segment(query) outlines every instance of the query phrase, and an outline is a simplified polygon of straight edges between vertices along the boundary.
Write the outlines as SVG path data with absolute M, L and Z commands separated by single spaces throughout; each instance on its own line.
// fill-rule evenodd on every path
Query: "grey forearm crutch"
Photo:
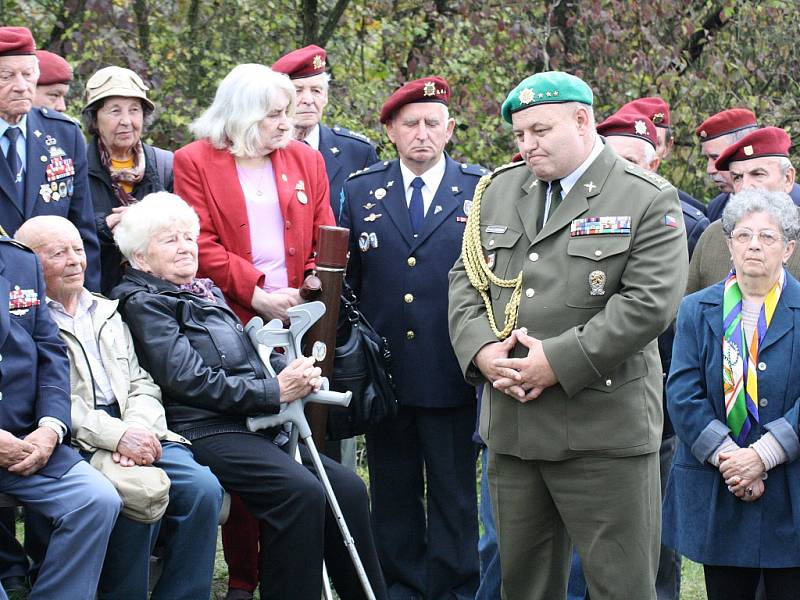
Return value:
M 352 395 L 350 391 L 343 393 L 330 391 L 327 378 L 323 378 L 321 389 L 308 395 L 302 399 L 281 405 L 280 413 L 247 418 L 247 428 L 253 431 L 284 425 L 287 421 L 293 424 L 290 440 L 296 443 L 297 436 L 304 441 L 309 451 L 317 475 L 323 486 L 326 497 L 341 533 L 346 547 L 368 600 L 375 600 L 375 596 L 331 485 L 313 440 L 311 430 L 304 414 L 304 405 L 309 402 L 343 406 L 349 406 Z M 275 377 L 275 372 L 270 363 L 269 356 L 273 348 L 281 347 L 285 349 L 285 353 L 288 363 L 302 355 L 302 337 L 308 330 L 325 312 L 325 305 L 320 302 L 311 302 L 290 308 L 288 312 L 290 323 L 289 329 L 284 329 L 280 320 L 274 319 L 262 327 L 263 321 L 257 317 L 248 322 L 246 330 L 267 370 Z

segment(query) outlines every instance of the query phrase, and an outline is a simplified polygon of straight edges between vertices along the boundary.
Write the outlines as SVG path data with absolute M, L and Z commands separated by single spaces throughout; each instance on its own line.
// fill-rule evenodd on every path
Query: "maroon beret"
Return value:
M 752 132 L 725 149 L 715 162 L 715 166 L 718 171 L 728 171 L 730 162 L 744 161 L 755 158 L 768 156 L 783 157 L 789 157 L 789 150 L 791 146 L 791 140 L 789 136 L 783 129 L 775 127 L 765 127 Z
M 657 134 L 655 126 L 649 118 L 631 109 L 626 109 L 624 107 L 616 113 L 602 122 L 597 127 L 597 132 L 605 137 L 612 136 L 623 136 L 641 139 L 649 143 L 656 149 L 657 143 Z
M 33 55 L 35 51 L 35 43 L 32 35 L 29 29 L 24 27 L 0 27 L 0 56 L 27 55 Z
M 665 128 L 671 126 L 669 103 L 659 97 L 644 97 L 629 102 L 622 106 L 619 112 L 626 111 L 631 111 L 645 116 L 650 119 L 655 126 Z
M 380 112 L 380 122 L 385 124 L 397 110 L 406 104 L 420 102 L 436 102 L 449 106 L 450 89 L 446 80 L 440 77 L 434 76 L 408 82 L 395 91 L 385 102 Z
M 292 79 L 296 79 L 308 77 L 320 74 L 326 72 L 326 51 L 321 47 L 314 45 L 310 45 L 305 47 L 291 52 L 278 59 L 272 66 L 272 70 L 288 75 Z
M 69 84 L 73 78 L 73 73 L 72 68 L 66 60 L 60 56 L 51 52 L 44 50 L 35 51 L 39 62 L 40 76 L 36 85 L 49 85 L 59 83 Z
M 710 117 L 698 126 L 695 132 L 703 141 L 709 140 L 738 131 L 745 128 L 757 126 L 756 116 L 752 111 L 742 108 L 733 108 L 718 113 Z

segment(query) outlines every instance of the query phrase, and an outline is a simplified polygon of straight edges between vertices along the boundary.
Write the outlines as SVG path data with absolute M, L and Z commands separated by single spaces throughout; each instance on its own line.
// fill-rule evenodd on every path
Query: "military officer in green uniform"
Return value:
M 481 435 L 490 449 L 489 478 L 498 535 L 505 600 L 565 598 L 572 542 L 582 559 L 592 600 L 654 600 L 660 536 L 659 448 L 662 428 L 661 368 L 655 339 L 673 319 L 684 290 L 687 268 L 686 243 L 681 208 L 675 188 L 659 176 L 621 159 L 595 132 L 592 90 L 581 80 L 564 72 L 544 72 L 523 80 L 502 104 L 502 117 L 511 124 L 523 160 L 501 168 L 477 186 L 465 234 L 462 254 L 450 274 L 450 338 L 467 381 L 486 384 L 481 414 Z

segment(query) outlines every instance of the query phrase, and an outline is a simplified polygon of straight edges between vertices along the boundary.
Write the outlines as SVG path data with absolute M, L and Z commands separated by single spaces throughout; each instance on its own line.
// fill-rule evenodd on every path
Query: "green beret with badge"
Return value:
M 559 71 L 549 71 L 535 74 L 523 80 L 509 93 L 501 108 L 502 117 L 508 124 L 512 122 L 511 114 L 541 104 L 577 102 L 593 106 L 593 93 L 590 87 L 581 79 L 571 74 Z

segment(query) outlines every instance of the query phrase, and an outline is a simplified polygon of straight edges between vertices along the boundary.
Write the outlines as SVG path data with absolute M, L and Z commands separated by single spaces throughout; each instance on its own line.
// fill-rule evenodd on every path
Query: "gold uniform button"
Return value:
M 530 288 L 529 288 L 527 289 L 526 289 L 525 293 L 528 298 L 532 298 L 533 297 L 535 293 L 534 289 Z
M 612 381 L 611 379 L 607 379 L 605 382 L 606 387 L 611 387 L 612 385 Z
M 594 255 L 598 257 L 602 255 L 602 250 L 598 250 L 600 249 L 596 250 L 595 249 Z
M 409 293 L 404 295 L 404 301 L 407 303 L 412 303 L 414 299 L 414 296 L 411 294 Z
M 415 333 L 413 330 L 409 330 L 408 332 L 407 330 L 406 336 L 408 340 L 411 340 L 415 338 Z
M 533 262 L 534 262 L 538 261 L 539 257 L 538 253 L 534 252 L 533 252 L 529 254 L 529 259 Z
M 413 267 L 416 265 L 416 258 L 412 256 L 407 259 L 407 262 L 408 266 Z

